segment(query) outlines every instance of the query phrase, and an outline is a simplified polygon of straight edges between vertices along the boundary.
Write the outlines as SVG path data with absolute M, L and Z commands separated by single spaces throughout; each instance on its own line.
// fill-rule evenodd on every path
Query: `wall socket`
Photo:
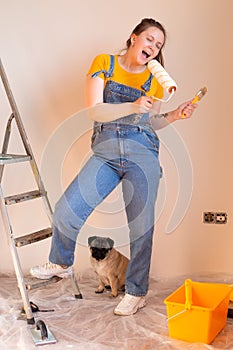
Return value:
M 204 212 L 203 215 L 203 221 L 204 223 L 221 224 L 226 224 L 227 222 L 227 213 L 225 212 Z

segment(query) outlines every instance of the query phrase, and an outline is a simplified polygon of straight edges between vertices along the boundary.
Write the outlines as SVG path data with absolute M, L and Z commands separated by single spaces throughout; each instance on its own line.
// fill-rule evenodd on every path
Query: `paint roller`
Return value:
M 163 102 L 167 102 L 172 96 L 176 90 L 177 89 L 177 85 L 175 82 L 166 71 L 158 61 L 154 59 L 149 62 L 147 66 L 149 70 L 155 77 L 160 84 L 165 90 L 170 95 L 167 100 L 157 98 L 157 97 L 152 96 L 155 100 L 159 100 Z M 201 100 L 204 95 L 205 95 L 207 91 L 207 87 L 203 87 L 197 92 L 191 103 L 194 104 Z M 183 118 L 187 117 L 186 116 L 183 112 L 182 117 Z
M 157 98 L 158 97 L 151 97 L 153 98 L 160 101 L 165 102 L 167 102 L 172 96 L 175 92 L 177 88 L 177 84 L 175 82 L 166 71 L 158 61 L 154 59 L 154 60 L 149 61 L 147 66 L 149 70 L 168 94 L 169 94 L 169 96 L 166 100 Z

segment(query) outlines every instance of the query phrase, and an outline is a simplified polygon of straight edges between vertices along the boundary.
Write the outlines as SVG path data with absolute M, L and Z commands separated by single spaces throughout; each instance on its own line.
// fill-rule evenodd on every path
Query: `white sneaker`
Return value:
M 66 278 L 72 275 L 72 266 L 70 266 L 66 268 L 64 268 L 59 265 L 48 262 L 41 266 L 36 266 L 31 268 L 30 270 L 30 274 L 35 277 L 41 279 L 49 279 L 53 277 L 53 276 L 57 276 L 62 278 Z
M 118 315 L 125 316 L 131 315 L 137 312 L 140 308 L 144 307 L 146 303 L 145 298 L 144 296 L 134 296 L 127 294 L 126 293 L 124 297 L 122 300 L 114 310 L 114 314 Z

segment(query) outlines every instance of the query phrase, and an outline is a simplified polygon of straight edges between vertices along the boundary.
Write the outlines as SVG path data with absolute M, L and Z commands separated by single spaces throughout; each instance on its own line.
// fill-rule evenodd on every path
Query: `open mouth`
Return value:
M 150 54 L 143 50 L 143 52 L 142 50 L 143 57 L 144 55 L 147 60 L 150 56 Z

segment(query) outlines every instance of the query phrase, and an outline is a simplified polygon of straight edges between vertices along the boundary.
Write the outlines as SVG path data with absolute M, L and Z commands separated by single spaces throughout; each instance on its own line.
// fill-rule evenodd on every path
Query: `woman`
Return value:
M 38 278 L 50 278 L 55 275 L 65 277 L 71 274 L 77 235 L 88 217 L 98 204 L 102 202 L 121 181 L 126 213 L 129 227 L 130 245 L 130 259 L 126 276 L 126 294 L 114 311 L 116 315 L 131 315 L 145 305 L 145 297 L 147 293 L 154 227 L 154 209 L 161 172 L 158 156 L 159 152 L 159 141 L 154 128 L 156 119 L 163 120 L 162 127 L 181 118 L 183 114 L 187 118 L 191 116 L 196 106 L 189 101 L 183 104 L 173 111 L 159 115 L 160 103 L 155 99 L 163 97 L 163 89 L 147 68 L 147 64 L 150 60 L 156 58 L 163 66 L 163 58 L 162 51 L 166 38 L 166 33 L 162 25 L 153 19 L 144 18 L 135 28 L 127 41 L 127 48 L 124 54 L 112 56 L 104 54 L 96 56 L 87 75 L 86 90 L 86 102 L 88 107 L 97 106 L 89 111 L 94 122 L 92 141 L 93 155 L 67 189 L 56 205 L 53 220 L 53 235 L 49 263 L 31 268 L 31 274 Z M 107 110 L 102 110 L 103 104 Z

